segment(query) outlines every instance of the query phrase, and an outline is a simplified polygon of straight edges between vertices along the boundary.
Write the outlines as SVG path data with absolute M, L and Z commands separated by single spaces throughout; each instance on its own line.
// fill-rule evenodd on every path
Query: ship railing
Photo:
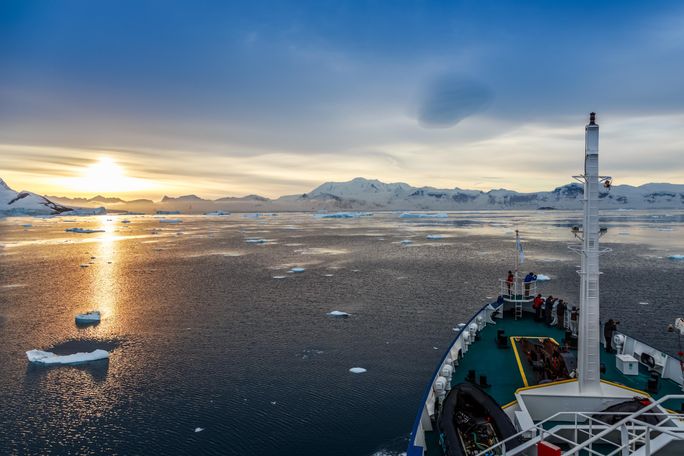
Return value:
M 537 293 L 537 282 L 536 280 L 529 282 L 524 282 L 524 279 L 516 277 L 513 282 L 509 282 L 505 279 L 500 279 L 500 290 L 499 295 L 503 297 L 505 301 L 514 302 L 518 301 L 521 302 L 528 302 L 532 300 Z
M 570 447 L 561 454 L 567 456 L 583 454 L 606 456 L 634 454 L 636 450 L 643 450 L 642 455 L 649 456 L 657 452 L 662 447 L 653 444 L 653 433 L 669 437 L 673 440 L 684 441 L 684 413 L 659 412 L 648 412 L 667 401 L 684 399 L 684 394 L 671 394 L 657 400 L 635 412 L 614 412 L 610 411 L 590 412 L 559 412 L 476 454 L 476 456 L 487 456 L 491 455 L 514 456 L 524 452 L 542 441 L 552 440 Z M 614 424 L 609 424 L 596 418 L 597 415 L 625 416 Z M 535 436 L 514 448 L 507 448 L 507 443 L 530 435 L 531 433 Z M 639 419 L 647 416 L 655 416 L 662 419 L 654 424 Z M 544 428 L 545 424 L 558 421 L 568 423 L 556 425 L 549 429 Z M 595 444 L 600 444 L 604 447 L 599 452 L 591 447 Z M 614 448 L 607 453 L 605 446 Z M 617 433 L 619 439 L 614 438 Z M 569 434 L 571 438 L 564 436 Z

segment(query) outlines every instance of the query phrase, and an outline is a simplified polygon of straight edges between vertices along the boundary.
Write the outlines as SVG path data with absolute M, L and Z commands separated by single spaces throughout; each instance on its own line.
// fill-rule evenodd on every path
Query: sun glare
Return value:
M 64 185 L 72 190 L 87 193 L 120 193 L 133 192 L 148 189 L 152 187 L 152 183 L 146 180 L 127 176 L 123 167 L 118 164 L 111 158 L 106 156 L 100 158 L 95 162 L 82 169 L 78 177 L 65 179 Z

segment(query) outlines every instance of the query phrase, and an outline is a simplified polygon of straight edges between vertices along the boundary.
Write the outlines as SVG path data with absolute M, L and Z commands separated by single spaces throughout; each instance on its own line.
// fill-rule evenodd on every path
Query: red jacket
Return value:
M 533 304 L 533 308 L 536 309 L 540 308 L 543 303 L 544 303 L 544 299 L 538 296 L 534 298 Z

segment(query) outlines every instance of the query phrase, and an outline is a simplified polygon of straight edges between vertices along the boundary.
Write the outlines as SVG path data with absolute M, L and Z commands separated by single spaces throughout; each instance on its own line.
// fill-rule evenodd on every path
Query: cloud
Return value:
M 418 118 L 420 125 L 427 128 L 448 128 L 454 126 L 464 119 L 483 110 L 492 98 L 492 93 L 485 85 L 458 75 L 448 75 L 440 78 L 429 87 L 419 109 Z

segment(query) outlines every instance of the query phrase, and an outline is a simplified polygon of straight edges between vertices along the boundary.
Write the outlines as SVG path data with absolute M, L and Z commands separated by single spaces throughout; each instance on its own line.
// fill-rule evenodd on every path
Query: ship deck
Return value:
M 511 338 L 551 338 L 561 345 L 565 337 L 564 330 L 535 321 L 532 314 L 524 313 L 523 317 L 517 320 L 507 312 L 503 318 L 495 318 L 496 325 L 488 324 L 479 334 L 479 340 L 471 344 L 456 368 L 452 378 L 452 385 L 464 382 L 469 371 L 474 369 L 477 383 L 481 375 L 486 375 L 489 386 L 485 389 L 503 408 L 515 402 L 515 394 L 518 389 L 533 386 L 536 382 L 530 366 L 523 353 L 519 353 L 514 347 L 515 343 Z M 656 399 L 671 394 L 682 394 L 681 386 L 669 379 L 660 379 L 658 391 L 654 393 L 646 393 L 647 385 L 650 375 L 647 368 L 639 362 L 639 375 L 624 375 L 616 366 L 616 355 L 601 349 L 601 361 L 605 369 L 601 380 L 618 384 L 635 390 L 635 396 L 650 396 Z M 433 431 L 425 433 L 427 455 L 437 455 L 442 454 L 437 433 Z M 499 348 L 496 339 L 498 330 L 504 330 L 508 343 L 508 348 Z M 671 401 L 663 405 L 670 409 L 680 411 L 684 405 L 681 401 Z M 576 358 L 577 354 L 576 350 L 569 350 Z
M 508 348 L 498 348 L 496 341 L 497 330 L 505 330 L 505 337 L 543 337 L 552 338 L 561 344 L 565 336 L 564 330 L 535 321 L 532 315 L 525 314 L 522 319 L 515 320 L 507 313 L 504 319 L 495 319 L 497 325 L 487 325 L 479 334 L 480 340 L 470 345 L 469 350 L 460 362 L 452 379 L 452 384 L 463 382 L 469 370 L 475 370 L 477 380 L 480 375 L 486 375 L 490 387 L 485 389 L 503 407 L 515 400 L 515 393 L 517 389 L 533 385 L 529 365 L 521 354 L 519 363 L 516 352 L 509 341 Z M 681 394 L 681 386 L 668 379 L 661 379 L 657 393 L 646 393 L 647 383 L 650 376 L 646 367 L 639 363 L 639 375 L 625 375 L 616 368 L 616 355 L 602 350 L 601 361 L 607 369 L 602 376 L 603 380 L 613 382 L 636 390 L 640 394 L 658 398 L 670 394 Z M 668 408 L 679 411 L 681 404 L 668 404 Z M 528 384 L 524 382 L 521 369 L 525 372 Z M 576 357 L 576 350 L 571 351 Z

